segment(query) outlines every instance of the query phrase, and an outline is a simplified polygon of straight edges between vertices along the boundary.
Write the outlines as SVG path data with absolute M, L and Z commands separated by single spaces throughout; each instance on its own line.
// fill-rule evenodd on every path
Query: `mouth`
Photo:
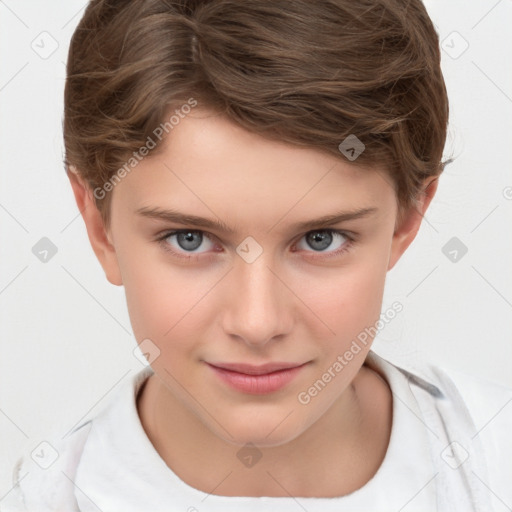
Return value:
M 224 383 L 241 392 L 249 394 L 266 394 L 278 391 L 290 383 L 310 362 L 305 363 L 273 363 L 257 366 L 240 363 L 206 363 L 213 371 L 216 376 Z
M 207 363 L 218 368 L 249 375 L 264 375 L 279 371 L 295 368 L 308 363 L 292 363 L 276 362 L 257 366 L 243 363 Z

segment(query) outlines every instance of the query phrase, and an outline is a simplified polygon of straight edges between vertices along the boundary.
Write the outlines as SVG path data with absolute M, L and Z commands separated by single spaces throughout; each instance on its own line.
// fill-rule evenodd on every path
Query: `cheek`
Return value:
M 366 327 L 375 323 L 381 312 L 382 301 L 386 273 L 383 266 L 376 263 L 372 265 L 362 261 L 358 263 L 353 263 L 342 268 L 332 269 L 322 274 L 317 273 L 315 277 L 310 276 L 302 280 L 302 284 L 297 290 L 297 294 L 305 304 L 304 310 L 307 318 L 316 319 L 318 339 L 325 339 L 330 345 L 334 340 L 345 341 L 355 336 Z
M 143 257 L 134 253 L 130 257 L 129 261 L 125 260 L 125 265 L 122 270 L 127 304 L 133 330 L 138 342 L 143 339 L 148 338 L 154 340 L 157 345 L 164 345 L 170 339 L 180 339 L 199 328 L 200 322 L 199 315 L 202 303 L 209 300 L 208 293 L 215 283 L 215 277 L 210 274 L 201 274 L 191 268 L 181 267 L 162 261 L 155 255 Z

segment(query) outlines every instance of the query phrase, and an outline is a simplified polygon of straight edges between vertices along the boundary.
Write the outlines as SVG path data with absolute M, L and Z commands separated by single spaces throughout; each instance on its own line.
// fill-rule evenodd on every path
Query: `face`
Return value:
M 161 352 L 151 365 L 172 398 L 217 436 L 237 445 L 252 442 L 260 446 L 280 445 L 299 436 L 343 398 L 370 350 L 371 338 L 340 368 L 335 364 L 365 329 L 376 324 L 381 311 L 386 272 L 392 266 L 393 236 L 397 211 L 396 197 L 389 180 L 377 169 L 359 169 L 349 162 L 314 150 L 285 145 L 247 132 L 220 116 L 198 108 L 175 126 L 161 154 L 146 157 L 112 190 L 110 241 L 115 249 L 114 258 L 126 292 L 128 309 L 137 343 L 147 339 Z M 257 366 L 275 362 L 301 368 L 272 377 L 246 377 L 211 367 L 239 363 Z M 330 369 L 331 379 L 316 392 L 307 392 Z M 202 217 L 205 223 L 178 219 L 178 215 Z M 346 219 L 329 221 L 317 219 L 347 213 Z

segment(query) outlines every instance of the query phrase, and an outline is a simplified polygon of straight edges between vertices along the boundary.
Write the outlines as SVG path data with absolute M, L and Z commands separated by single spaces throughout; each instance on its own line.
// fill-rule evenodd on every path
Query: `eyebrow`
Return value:
M 237 231 L 219 219 L 211 219 L 177 211 L 172 209 L 163 209 L 155 207 L 143 207 L 136 210 L 136 213 L 145 217 L 164 221 L 177 223 L 188 226 L 192 226 L 205 228 L 231 234 L 235 234 Z M 343 211 L 328 215 L 319 218 L 296 223 L 290 225 L 291 230 L 305 231 L 336 224 L 341 222 L 358 219 L 372 215 L 379 210 L 375 207 L 368 207 L 347 211 Z

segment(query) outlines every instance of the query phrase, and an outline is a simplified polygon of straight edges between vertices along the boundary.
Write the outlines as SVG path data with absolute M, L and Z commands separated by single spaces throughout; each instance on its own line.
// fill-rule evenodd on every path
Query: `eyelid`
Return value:
M 356 239 L 357 235 L 356 233 L 346 229 L 338 228 L 330 226 L 321 226 L 321 227 L 310 229 L 306 231 L 299 235 L 299 237 L 301 237 L 313 232 L 328 231 L 335 233 L 337 233 L 347 237 L 348 238 L 352 238 Z
M 160 240 L 165 239 L 174 234 L 186 232 L 188 231 L 200 233 L 211 241 L 218 240 L 217 236 L 207 231 L 197 228 L 169 228 L 171 229 L 163 230 L 155 235 L 155 240 Z M 332 227 L 319 227 L 305 231 L 296 236 L 295 239 L 298 240 L 310 233 L 322 231 L 328 231 L 340 234 L 345 237 L 355 241 L 359 235 L 351 231 L 343 229 L 339 229 Z
M 159 232 L 155 235 L 155 239 L 161 238 L 165 238 L 173 234 L 180 232 L 198 232 L 202 234 L 211 240 L 218 240 L 217 236 L 203 229 L 199 228 L 186 228 L 170 228 Z M 349 230 L 345 229 L 338 228 L 331 226 L 319 226 L 319 227 L 307 230 L 297 235 L 295 238 L 299 239 L 308 234 L 313 232 L 324 231 L 329 231 L 333 232 L 338 233 L 349 238 L 356 239 L 358 236 L 358 234 Z

